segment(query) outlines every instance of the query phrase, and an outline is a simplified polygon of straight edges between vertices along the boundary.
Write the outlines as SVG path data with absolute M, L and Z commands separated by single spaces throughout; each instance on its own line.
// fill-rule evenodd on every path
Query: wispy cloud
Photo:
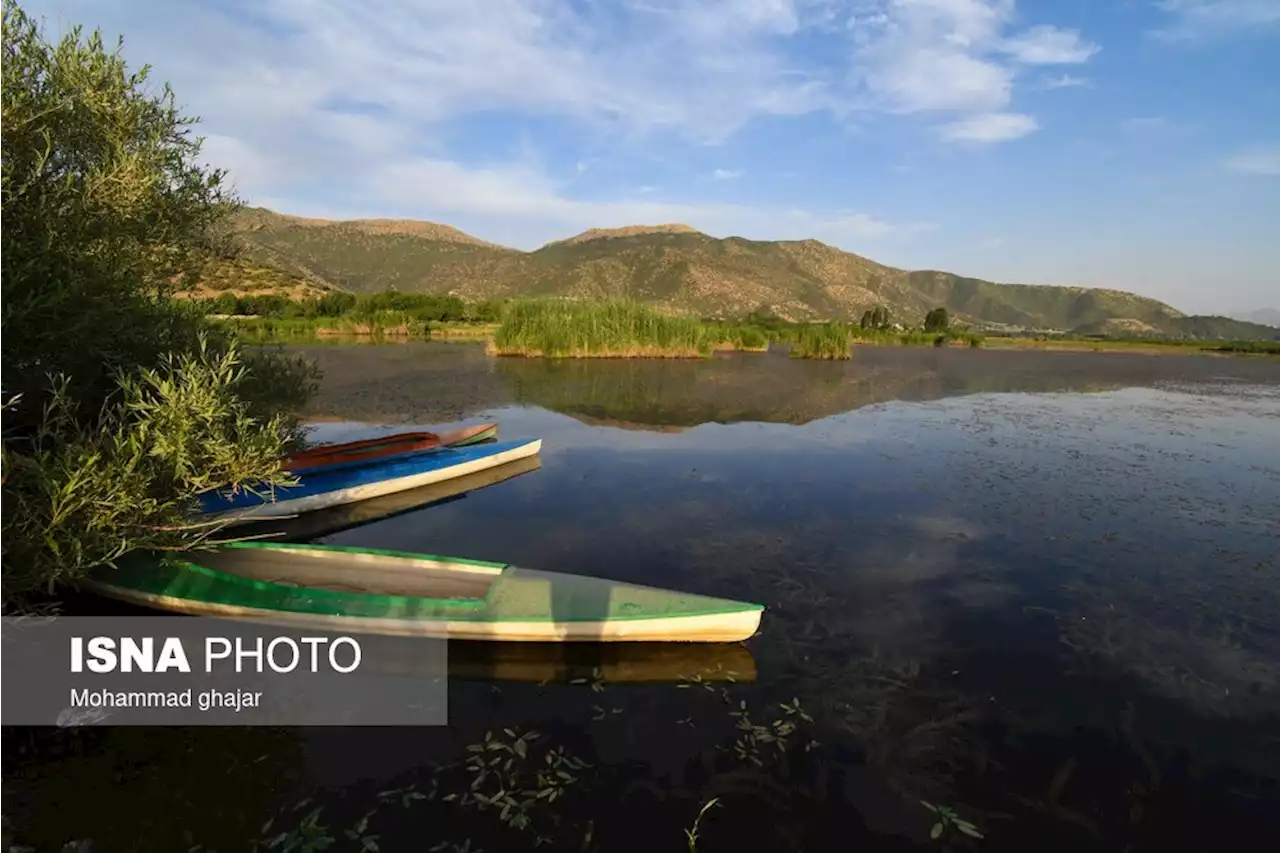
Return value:
M 1280 176 L 1280 145 L 1273 146 L 1260 146 L 1244 150 L 1226 159 L 1223 164 L 1225 168 L 1231 171 L 1250 175 L 1273 176 Z
M 950 141 L 974 143 L 988 143 L 1014 140 L 1036 131 L 1040 126 L 1032 116 L 1015 113 L 989 113 L 971 116 L 940 126 L 939 131 L 942 137 Z
M 993 236 L 982 241 L 981 246 L 989 249 L 1001 247 L 1005 244 L 1005 238 L 998 236 Z
M 1276 28 L 1280 26 L 1280 4 L 1273 0 L 1158 0 L 1156 5 L 1170 17 L 1168 23 L 1148 32 L 1151 36 L 1163 41 L 1189 43 L 1217 40 L 1225 37 L 1274 34 Z
M 1016 9 L 1012 0 L 895 0 L 873 5 L 874 13 L 862 17 L 854 26 L 857 72 L 877 107 L 900 114 L 951 113 L 956 119 L 942 126 L 942 138 L 954 141 L 1005 141 L 1028 134 L 1039 126 L 1032 116 L 1010 112 L 1016 78 L 1023 65 L 1083 64 L 1101 49 L 1074 31 L 1041 24 L 1021 32 L 1010 32 Z
M 61 20 L 102 26 L 109 39 L 124 33 L 126 55 L 172 83 L 186 111 L 201 117 L 208 161 L 231 170 L 237 186 L 250 201 L 290 209 L 424 217 L 463 214 L 502 219 L 517 233 L 535 232 L 539 221 L 575 226 L 675 220 L 728 231 L 767 230 L 776 208 L 704 205 L 697 200 L 651 201 L 579 199 L 571 193 L 599 168 L 584 149 L 609 151 L 632 143 L 717 144 L 756 119 L 823 113 L 842 119 L 865 112 L 925 118 L 945 141 L 974 143 L 1013 140 L 1039 127 L 1034 117 L 1012 110 L 1014 89 L 1027 65 L 1080 64 L 1097 51 L 1076 32 L 1047 26 L 1018 29 L 1012 0 L 641 0 L 627 3 L 564 3 L 553 0 L 412 0 L 372 0 L 356 5 L 340 0 L 223 0 L 213 5 L 152 0 L 103 5 L 92 0 L 33 0 L 55 29 Z M 531 117 L 563 139 L 589 140 L 547 167 L 514 131 L 503 155 L 466 146 L 456 131 L 470 121 L 504 121 L 509 130 Z M 870 214 L 811 210 L 785 219 L 789 226 L 854 240 L 910 236 L 923 227 Z M 728 181 L 736 170 L 721 169 L 714 177 Z
M 872 213 L 842 211 L 820 212 L 776 207 L 635 199 L 587 201 L 569 197 L 563 184 L 544 173 L 517 164 L 495 164 L 482 168 L 469 168 L 453 161 L 426 158 L 381 166 L 367 177 L 371 194 L 394 213 L 405 210 L 425 210 L 438 217 L 479 217 L 502 225 L 504 243 L 528 248 L 587 227 L 617 227 L 639 223 L 681 221 L 713 235 L 781 239 L 817 237 L 846 247 L 870 239 L 905 239 L 934 229 L 933 223 L 894 223 Z
M 712 174 L 713 179 L 720 181 L 732 180 L 741 177 L 743 173 L 742 170 L 733 170 L 718 168 Z
M 1169 121 L 1161 116 L 1139 116 L 1125 119 L 1121 123 L 1121 128 L 1127 133 L 1135 134 L 1166 130 L 1171 126 Z
M 1177 138 L 1185 138 L 1198 132 L 1197 125 L 1181 120 L 1176 120 L 1160 115 L 1134 116 L 1120 122 L 1120 129 L 1123 134 L 1136 141 L 1147 142 L 1158 139 L 1169 140 Z
M 109 12 L 113 29 L 126 32 L 134 50 L 160 68 L 218 132 L 260 150 L 284 128 L 292 128 L 291 141 L 322 137 L 330 141 L 420 146 L 442 121 L 501 110 L 581 121 L 599 133 L 632 136 L 671 131 L 700 142 L 721 142 L 754 118 L 826 111 L 840 118 L 859 111 L 980 113 L 1004 111 L 1010 103 L 1019 65 L 1080 64 L 1099 50 L 1076 31 L 1044 25 L 1016 31 L 1013 0 L 655 0 L 623 4 L 567 4 L 543 0 L 491 0 L 480 4 L 433 0 L 374 0 L 355 6 L 335 0 L 227 0 L 215 5 L 172 4 L 163 0 L 139 0 Z M 92 0 L 45 0 L 66 20 L 101 20 L 108 15 Z M 852 70 L 813 57 L 818 42 L 852 53 Z
M 1092 85 L 1088 79 L 1067 74 L 1064 74 L 1057 77 L 1051 78 L 1045 81 L 1044 86 L 1048 89 L 1055 89 L 1079 87 L 1086 87 Z
M 1100 46 L 1083 39 L 1077 30 L 1061 29 L 1053 26 L 1041 25 L 1006 40 L 1001 49 L 1022 63 L 1038 65 L 1055 64 L 1077 64 L 1086 62 L 1101 50 Z

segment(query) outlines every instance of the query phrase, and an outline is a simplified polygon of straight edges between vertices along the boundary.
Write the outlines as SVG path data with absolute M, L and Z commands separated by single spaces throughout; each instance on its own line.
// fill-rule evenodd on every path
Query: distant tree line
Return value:
M 797 328 L 809 324 L 790 321 L 780 317 L 767 307 L 756 309 L 740 318 L 737 324 L 759 329 L 771 337 L 777 337 Z M 896 325 L 892 318 L 890 311 L 886 306 L 881 305 L 864 311 L 856 324 L 861 329 L 869 331 L 887 331 L 893 329 Z M 938 307 L 929 311 L 924 318 L 923 331 L 945 333 L 952 330 L 952 319 L 946 307 Z M 704 322 L 713 322 L 714 318 L 704 317 Z
M 884 330 L 889 328 L 893 325 L 888 307 L 878 306 L 863 312 L 858 325 L 863 329 L 876 330 Z M 946 332 L 950 327 L 951 323 L 949 314 L 946 308 L 938 307 L 928 312 L 924 318 L 923 329 L 928 332 Z
M 387 312 L 398 312 L 416 320 L 434 322 L 497 322 L 501 316 L 503 301 L 489 300 L 469 305 L 457 296 L 390 292 L 359 295 L 334 290 L 320 297 L 296 300 L 277 294 L 235 296 L 228 293 L 198 302 L 206 314 L 257 316 L 279 319 L 288 318 L 355 318 L 372 316 Z

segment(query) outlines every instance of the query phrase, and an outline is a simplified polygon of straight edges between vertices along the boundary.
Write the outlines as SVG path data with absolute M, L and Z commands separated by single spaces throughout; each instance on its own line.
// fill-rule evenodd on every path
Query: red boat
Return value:
M 284 468 L 296 474 L 305 471 L 330 470 L 384 461 L 442 448 L 467 446 L 496 438 L 498 428 L 496 424 L 482 424 L 441 433 L 425 432 L 399 433 L 365 440 L 316 446 L 296 453 L 286 458 Z

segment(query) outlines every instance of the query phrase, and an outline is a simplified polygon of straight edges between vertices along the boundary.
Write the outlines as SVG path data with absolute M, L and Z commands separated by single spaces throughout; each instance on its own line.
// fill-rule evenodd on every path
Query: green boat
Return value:
M 284 543 L 237 542 L 208 551 L 188 552 L 181 557 L 132 562 L 97 572 L 83 585 L 100 595 L 168 612 L 243 619 L 302 628 L 359 633 L 512 642 L 734 642 L 750 638 L 758 630 L 764 606 L 596 578 L 528 569 L 505 564 L 367 548 Z

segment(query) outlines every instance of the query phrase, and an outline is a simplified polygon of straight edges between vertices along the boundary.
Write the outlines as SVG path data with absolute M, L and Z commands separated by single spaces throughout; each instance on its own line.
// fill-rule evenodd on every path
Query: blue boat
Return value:
M 213 490 L 200 495 L 202 509 L 206 517 L 235 524 L 291 517 L 299 514 L 383 496 L 475 473 L 539 454 L 541 447 L 541 439 L 505 442 L 463 447 L 445 447 L 420 455 L 395 458 L 358 467 L 318 471 L 297 476 L 299 483 L 256 493 L 242 490 L 233 495 L 228 489 Z

